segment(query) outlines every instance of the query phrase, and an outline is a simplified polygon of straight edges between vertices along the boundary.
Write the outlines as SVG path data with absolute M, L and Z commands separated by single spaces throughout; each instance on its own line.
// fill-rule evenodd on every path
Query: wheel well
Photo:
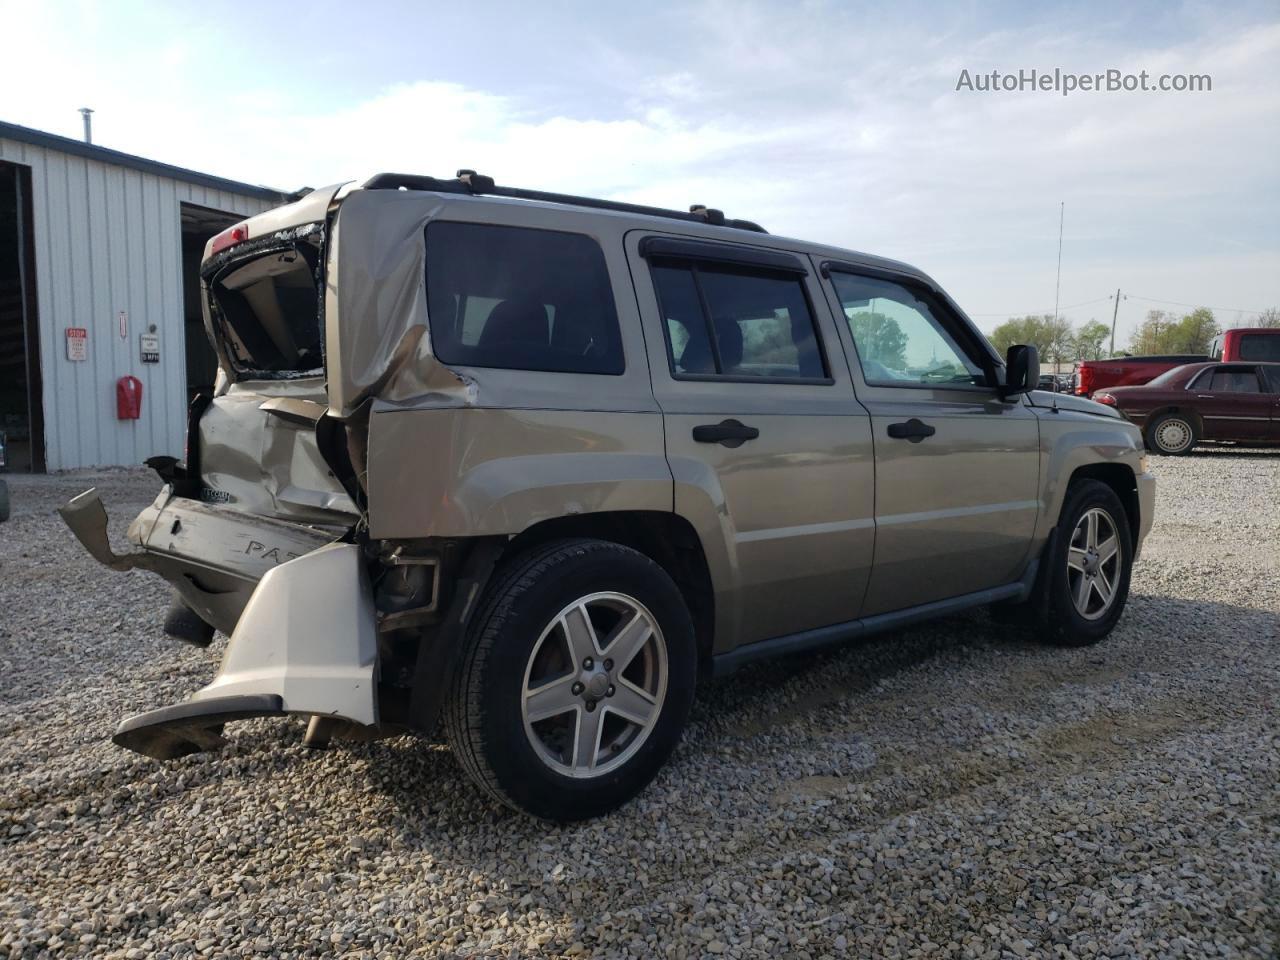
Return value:
M 499 563 L 542 543 L 558 539 L 583 537 L 608 541 L 635 549 L 657 563 L 672 579 L 682 594 L 693 620 L 699 653 L 700 669 L 709 666 L 715 622 L 714 593 L 709 569 L 701 543 L 692 525 L 678 514 L 655 511 L 621 511 L 585 514 L 554 518 L 533 525 L 508 542 Z
M 1092 479 L 1100 481 L 1112 488 L 1125 508 L 1133 541 L 1137 542 L 1141 525 L 1140 504 L 1134 472 L 1127 465 L 1115 463 L 1097 463 L 1080 467 L 1071 475 L 1070 484 L 1082 479 Z

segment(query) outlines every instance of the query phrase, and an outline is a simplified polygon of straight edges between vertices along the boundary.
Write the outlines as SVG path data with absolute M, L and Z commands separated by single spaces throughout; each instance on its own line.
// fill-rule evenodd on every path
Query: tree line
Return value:
M 1110 356 L 1110 325 L 1094 320 L 1075 327 L 1068 318 L 1049 315 L 1029 315 L 1009 319 L 995 328 L 989 335 L 992 344 L 1002 354 L 1013 344 L 1033 344 L 1044 361 L 1055 364 L 1084 360 L 1098 360 Z M 1171 311 L 1151 310 L 1142 322 L 1130 335 L 1127 348 L 1121 349 L 1118 344 L 1114 356 L 1172 354 L 1207 355 L 1212 341 L 1223 330 L 1210 308 L 1200 307 L 1180 316 Z M 1240 326 L 1280 328 L 1280 308 L 1270 308 Z

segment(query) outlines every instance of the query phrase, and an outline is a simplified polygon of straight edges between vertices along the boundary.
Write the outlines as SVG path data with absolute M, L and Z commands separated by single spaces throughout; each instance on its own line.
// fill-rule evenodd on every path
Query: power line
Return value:
M 1044 314 L 1050 314 L 1049 310 L 1039 311 L 1006 311 L 982 313 L 965 312 L 970 316 L 1000 316 L 1011 317 Z M 1061 307 L 1061 311 L 1065 311 L 1110 300 L 1110 294 L 1096 299 L 1082 302 Z
M 1208 309 L 1226 312 L 1234 312 L 1259 314 L 1265 311 L 1260 309 L 1242 308 L 1231 308 L 1198 303 L 1200 304 L 1163 300 L 1155 298 L 1150 298 L 1131 294 L 1126 295 L 1134 299 L 1157 303 L 1187 307 L 1196 308 L 1204 307 Z

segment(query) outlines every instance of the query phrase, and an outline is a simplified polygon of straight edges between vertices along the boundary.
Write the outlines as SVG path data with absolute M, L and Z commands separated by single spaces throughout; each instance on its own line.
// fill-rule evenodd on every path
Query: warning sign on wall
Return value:
M 160 358 L 159 336 L 155 334 L 140 334 L 140 358 L 142 363 L 158 363 Z
M 87 339 L 88 333 L 87 328 L 77 327 L 69 327 L 65 328 L 67 360 L 72 361 L 87 361 Z

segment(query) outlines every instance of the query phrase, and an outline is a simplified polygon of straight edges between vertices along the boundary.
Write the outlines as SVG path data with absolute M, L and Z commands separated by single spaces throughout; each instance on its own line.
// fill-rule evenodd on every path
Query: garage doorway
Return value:
M 0 453 L 0 471 L 23 472 L 43 472 L 45 468 L 44 436 L 31 212 L 31 169 L 23 165 L 0 161 Z
M 217 371 L 217 359 L 204 327 L 199 269 L 206 243 L 213 236 L 243 219 L 244 217 L 181 202 L 182 278 L 187 395 L 188 404 L 198 394 L 211 394 Z

